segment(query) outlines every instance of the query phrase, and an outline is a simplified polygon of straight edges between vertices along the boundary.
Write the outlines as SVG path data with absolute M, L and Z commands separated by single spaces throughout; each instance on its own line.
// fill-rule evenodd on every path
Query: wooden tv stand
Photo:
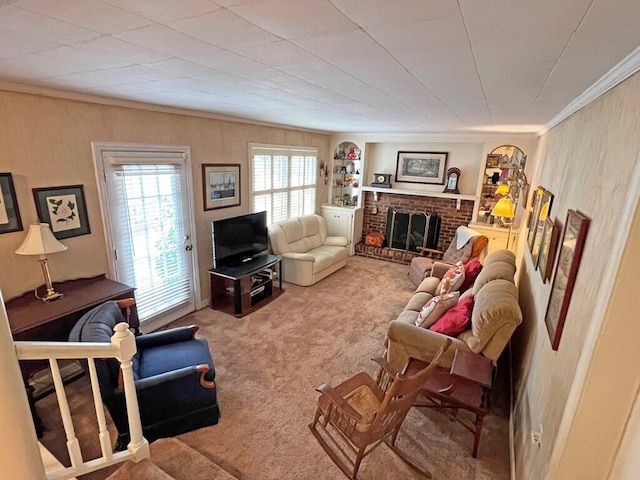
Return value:
M 238 317 L 246 315 L 269 303 L 283 293 L 282 280 L 282 257 L 273 255 L 262 255 L 250 261 L 236 266 L 221 267 L 209 270 L 210 278 L 210 305 L 212 309 L 220 310 Z

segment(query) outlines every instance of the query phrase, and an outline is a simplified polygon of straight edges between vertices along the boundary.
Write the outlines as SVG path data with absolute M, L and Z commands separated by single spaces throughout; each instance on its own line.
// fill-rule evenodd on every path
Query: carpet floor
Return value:
M 241 319 L 207 308 L 193 313 L 175 322 L 171 326 L 195 324 L 201 326 L 198 334 L 208 340 L 216 368 L 219 404 L 222 414 L 219 424 L 181 435 L 180 440 L 240 479 L 247 480 L 274 479 L 341 479 L 345 477 L 324 452 L 307 427 L 313 418 L 318 395 L 313 388 L 322 383 L 336 384 L 362 370 L 375 375 L 375 366 L 370 357 L 383 354 L 386 326 L 404 307 L 415 289 L 407 277 L 407 266 L 361 257 L 350 257 L 347 266 L 312 287 L 301 287 L 285 283 L 285 293 L 271 303 Z M 472 434 L 439 412 L 429 409 L 411 409 L 396 443 L 418 466 L 430 470 L 434 479 L 487 480 L 506 480 L 510 478 L 508 428 L 508 364 L 501 362 L 492 394 L 490 411 L 485 420 L 477 460 L 471 457 Z M 99 454 L 91 397 L 87 378 L 82 378 L 67 387 L 77 433 L 87 459 Z M 364 480 L 421 478 L 383 444 L 364 460 L 358 477 Z M 47 429 L 42 443 L 59 458 L 67 462 L 64 433 L 59 417 L 55 396 L 51 395 L 38 402 L 37 406 Z M 84 476 L 81 480 L 101 480 L 114 470 Z M 109 425 L 114 439 L 116 431 Z

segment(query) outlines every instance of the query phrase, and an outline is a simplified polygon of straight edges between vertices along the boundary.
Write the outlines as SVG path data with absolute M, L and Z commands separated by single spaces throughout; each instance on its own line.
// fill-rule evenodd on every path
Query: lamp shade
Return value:
M 15 252 L 16 254 L 23 255 L 42 255 L 64 251 L 67 247 L 58 241 L 54 236 L 50 229 L 48 224 L 44 223 L 30 225 L 29 230 L 25 239 Z
M 504 184 L 502 184 L 498 186 L 495 192 L 495 195 L 500 195 L 504 196 L 508 194 L 509 194 L 510 189 L 508 185 Z
M 514 205 L 511 199 L 507 197 L 504 197 L 499 200 L 493 208 L 490 214 L 493 216 L 508 218 L 514 218 Z

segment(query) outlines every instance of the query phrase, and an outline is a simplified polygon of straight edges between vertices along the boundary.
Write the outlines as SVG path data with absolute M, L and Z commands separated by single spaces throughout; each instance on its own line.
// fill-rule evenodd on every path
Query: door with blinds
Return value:
M 113 277 L 117 280 L 135 287 L 138 312 L 143 329 L 151 325 L 156 328 L 195 310 L 197 268 L 192 240 L 191 182 L 187 180 L 190 171 L 188 147 L 181 147 L 181 151 L 163 151 L 160 146 L 127 150 L 122 147 L 113 150 L 103 144 L 99 154 L 97 165 L 103 181 L 102 198 L 106 212 L 105 224 Z

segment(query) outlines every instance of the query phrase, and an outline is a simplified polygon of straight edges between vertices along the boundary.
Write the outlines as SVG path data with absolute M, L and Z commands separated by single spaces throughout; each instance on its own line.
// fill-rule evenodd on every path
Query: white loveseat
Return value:
M 313 214 L 301 216 L 274 223 L 268 229 L 271 248 L 273 253 L 283 257 L 283 278 L 287 282 L 302 286 L 310 286 L 346 265 L 348 254 L 348 241 L 346 237 L 328 236 L 325 219 L 321 216 Z

